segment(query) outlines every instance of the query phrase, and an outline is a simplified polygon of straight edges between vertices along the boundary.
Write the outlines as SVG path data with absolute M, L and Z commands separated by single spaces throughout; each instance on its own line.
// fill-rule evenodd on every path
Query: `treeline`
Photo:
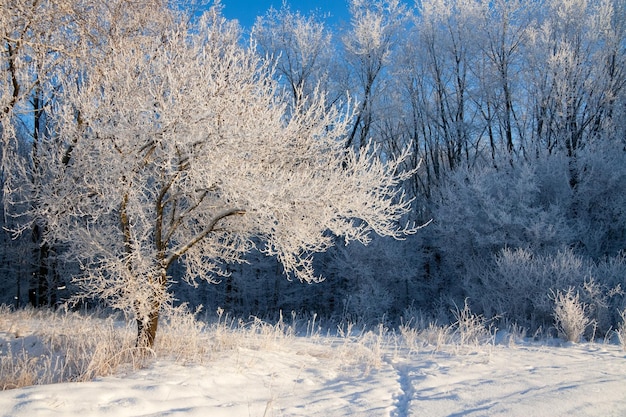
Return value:
M 247 256 L 248 264 L 228 265 L 220 283 L 191 290 L 173 283 L 176 298 L 213 310 L 219 306 L 238 315 L 270 315 L 279 310 L 309 312 L 336 318 L 397 320 L 409 307 L 437 320 L 450 320 L 453 307 L 468 301 L 474 311 L 535 330 L 552 326 L 553 294 L 572 288 L 579 292 L 600 333 L 615 327 L 625 303 L 626 250 L 626 3 L 622 0 L 539 0 L 533 1 L 425 0 L 409 5 L 397 0 L 350 1 L 351 20 L 331 27 L 321 16 L 301 14 L 286 7 L 260 16 L 252 29 L 227 32 L 273 66 L 275 79 L 288 95 L 287 114 L 303 111 L 312 96 L 322 94 L 328 107 L 335 105 L 353 112 L 344 142 L 353 151 L 373 153 L 387 161 L 411 151 L 402 168 L 415 173 L 401 185 L 414 204 L 405 221 L 426 226 L 404 240 L 377 238 L 368 246 L 339 244 L 314 258 L 315 270 L 327 279 L 315 285 L 286 280 L 280 263 L 256 251 Z M 55 97 L 64 77 L 82 77 L 73 70 L 77 61 L 96 62 L 119 45 L 103 41 L 153 25 L 144 13 L 133 14 L 120 2 L 104 6 L 88 2 L 40 2 L 23 0 L 1 2 L 2 46 L 0 95 L 3 166 L 5 224 L 2 249 L 3 298 L 18 305 L 33 304 L 52 304 L 70 293 L 69 277 L 80 269 L 57 256 L 64 248 L 51 246 L 45 239 L 46 218 L 29 216 L 34 195 L 40 194 L 43 160 L 38 145 L 55 127 Z M 58 148 L 59 160 L 72 152 L 72 142 Z M 154 13 L 166 5 L 156 2 L 151 6 Z

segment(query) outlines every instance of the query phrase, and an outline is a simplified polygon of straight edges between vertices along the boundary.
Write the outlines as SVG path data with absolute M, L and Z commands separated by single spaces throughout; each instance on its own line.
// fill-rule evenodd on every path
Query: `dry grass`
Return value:
M 197 311 L 193 315 L 184 305 L 177 308 L 172 308 L 170 312 L 163 318 L 158 331 L 155 343 L 155 355 L 169 357 L 173 358 L 177 363 L 201 363 L 208 357 L 212 347 L 206 324 L 196 319 Z
M 252 316 L 246 320 L 232 318 L 219 309 L 215 320 L 201 321 L 196 319 L 198 312 L 189 312 L 185 305 L 170 311 L 161 321 L 154 350 L 147 353 L 135 348 L 136 329 L 134 321 L 111 315 L 78 313 L 62 309 L 58 311 L 25 309 L 14 311 L 6 307 L 0 307 L 0 389 L 12 389 L 30 385 L 86 380 L 143 367 L 156 357 L 170 359 L 183 364 L 208 362 L 215 359 L 219 353 L 238 349 L 279 350 L 296 342 L 299 336 L 307 339 L 307 349 L 316 344 L 314 355 L 331 360 L 345 370 L 361 370 L 366 373 L 387 363 L 387 355 L 425 350 L 436 351 L 449 348 L 456 349 L 462 344 L 470 344 L 475 347 L 492 337 L 483 317 L 472 315 L 467 308 L 457 312 L 457 324 L 441 326 L 422 320 L 402 324 L 399 335 L 381 324 L 373 328 L 346 323 L 338 326 L 336 332 L 321 336 L 321 327 L 315 316 L 299 317 L 294 313 L 287 321 L 281 313 L 272 323 Z
M 624 309 L 619 312 L 621 321 L 620 322 L 615 332 L 616 332 L 618 340 L 623 350 L 626 351 L 626 309 Z
M 135 367 L 139 366 L 140 361 L 135 351 L 133 334 L 130 329 L 111 318 L 106 319 L 63 310 L 57 312 L 29 309 L 12 311 L 4 307 L 0 309 L 0 333 L 5 333 L 4 342 L 0 341 L 0 388 L 4 389 L 17 388 L 29 385 L 73 381 L 86 381 L 98 376 L 108 375 L 118 371 L 120 366 L 129 364 Z
M 446 325 L 440 325 L 433 321 L 427 319 L 418 312 L 411 310 L 407 310 L 403 323 L 398 327 L 402 338 L 402 343 L 411 353 L 424 352 L 435 352 L 446 351 L 456 354 L 473 352 L 483 350 L 486 346 L 495 344 L 496 329 L 493 325 L 493 320 L 487 320 L 484 316 L 472 313 L 466 300 L 463 309 L 456 307 L 452 312 L 456 322 Z
M 387 348 L 396 345 L 396 338 L 394 334 L 390 333 L 388 328 L 382 324 L 371 330 L 364 327 L 357 327 L 351 323 L 347 323 L 338 327 L 338 337 L 335 343 L 331 344 L 332 351 L 331 356 L 340 361 L 341 366 L 345 369 L 361 369 L 367 374 L 373 369 L 378 369 L 383 365 Z

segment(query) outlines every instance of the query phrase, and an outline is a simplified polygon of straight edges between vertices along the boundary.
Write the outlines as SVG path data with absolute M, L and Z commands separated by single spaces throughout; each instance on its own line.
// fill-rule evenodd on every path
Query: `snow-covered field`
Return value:
M 90 417 L 101 416 L 123 417 L 130 416 L 318 416 L 322 417 L 345 416 L 551 416 L 626 416 L 626 354 L 618 344 L 593 343 L 575 344 L 540 343 L 519 340 L 515 343 L 468 346 L 440 346 L 428 349 L 410 349 L 398 335 L 372 333 L 366 337 L 333 337 L 327 336 L 266 338 L 264 342 L 212 352 L 205 361 L 185 365 L 173 360 L 157 359 L 142 369 L 126 368 L 111 376 L 97 378 L 93 381 L 30 386 L 0 392 L 0 417 L 71 416 Z M 10 342 L 15 344 L 15 333 L 0 331 L 0 345 L 4 351 Z M 26 348 L 37 344 L 33 339 L 22 337 Z
M 214 416 L 475 416 L 626 416 L 626 357 L 618 346 L 597 344 L 570 345 L 565 347 L 547 347 L 539 345 L 495 346 L 484 348 L 484 352 L 467 354 L 430 353 L 405 355 L 400 351 L 385 351 L 380 366 L 368 370 L 363 366 L 344 367 L 334 356 L 333 348 L 301 339 L 272 350 L 237 349 L 220 355 L 204 365 L 182 365 L 160 360 L 149 367 L 122 375 L 101 378 L 91 382 L 42 385 L 0 392 L 0 412 L 3 417 L 68 416 Z

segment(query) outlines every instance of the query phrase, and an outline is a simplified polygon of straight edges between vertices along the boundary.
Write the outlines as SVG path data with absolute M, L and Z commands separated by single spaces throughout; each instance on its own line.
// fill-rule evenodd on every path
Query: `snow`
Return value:
M 377 363 L 360 360 L 357 346 L 353 352 L 355 360 L 350 360 L 350 352 L 340 339 L 320 336 L 316 338 L 295 337 L 265 348 L 240 348 L 218 352 L 202 363 L 186 365 L 159 358 L 145 369 L 131 370 L 89 382 L 40 385 L 0 392 L 0 417 L 71 416 L 89 417 L 180 416 L 313 416 L 328 417 L 351 416 L 385 416 L 394 417 L 417 416 L 626 416 L 626 353 L 617 344 L 593 343 L 555 345 L 525 341 L 509 345 L 486 345 L 465 349 L 453 347 L 421 352 L 412 352 L 392 342 L 383 346 Z

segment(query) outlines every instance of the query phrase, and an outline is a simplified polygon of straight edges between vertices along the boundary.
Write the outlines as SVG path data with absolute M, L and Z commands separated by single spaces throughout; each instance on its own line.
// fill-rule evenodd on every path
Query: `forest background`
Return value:
M 626 65 L 626 1 L 544 0 L 529 1 L 424 0 L 410 6 L 396 0 L 350 1 L 350 22 L 337 27 L 326 24 L 323 16 L 301 14 L 284 7 L 261 16 L 248 32 L 229 22 L 228 33 L 275 68 L 275 82 L 292 95 L 288 105 L 295 109 L 307 97 L 323 92 L 329 103 L 341 105 L 355 101 L 346 143 L 354 152 L 374 152 L 382 161 L 398 159 L 408 147 L 411 152 L 401 168 L 413 173 L 400 187 L 414 202 L 404 221 L 426 226 L 404 239 L 374 237 L 370 245 L 339 243 L 313 259 L 313 267 L 325 279 L 314 284 L 287 279 L 277 259 L 252 250 L 242 264 L 224 264 L 227 273 L 212 285 L 184 286 L 174 265 L 172 291 L 177 301 L 212 312 L 220 308 L 237 317 L 273 317 L 280 311 L 313 314 L 338 321 L 398 323 L 408 310 L 434 321 L 449 322 L 466 302 L 473 312 L 536 332 L 552 332 L 555 297 L 563 293 L 580 300 L 593 323 L 587 336 L 602 336 L 617 327 L 626 304 Z M 72 278 L 81 275 L 81 265 L 65 260 L 63 247 L 45 239 L 46 220 L 34 215 L 33 205 L 54 175 L 44 169 L 52 143 L 61 157 L 71 151 L 71 144 L 54 138 L 60 74 L 76 62 L 86 65 L 108 49 L 72 50 L 72 25 L 79 25 L 98 6 L 89 2 L 2 1 L 0 19 L 0 133 L 2 137 L 3 225 L 0 246 L 0 302 L 18 307 L 55 305 L 71 297 L 76 290 Z M 126 2 L 111 2 L 90 35 L 124 29 L 113 25 Z M 142 20 L 125 22 L 130 27 L 142 26 Z

